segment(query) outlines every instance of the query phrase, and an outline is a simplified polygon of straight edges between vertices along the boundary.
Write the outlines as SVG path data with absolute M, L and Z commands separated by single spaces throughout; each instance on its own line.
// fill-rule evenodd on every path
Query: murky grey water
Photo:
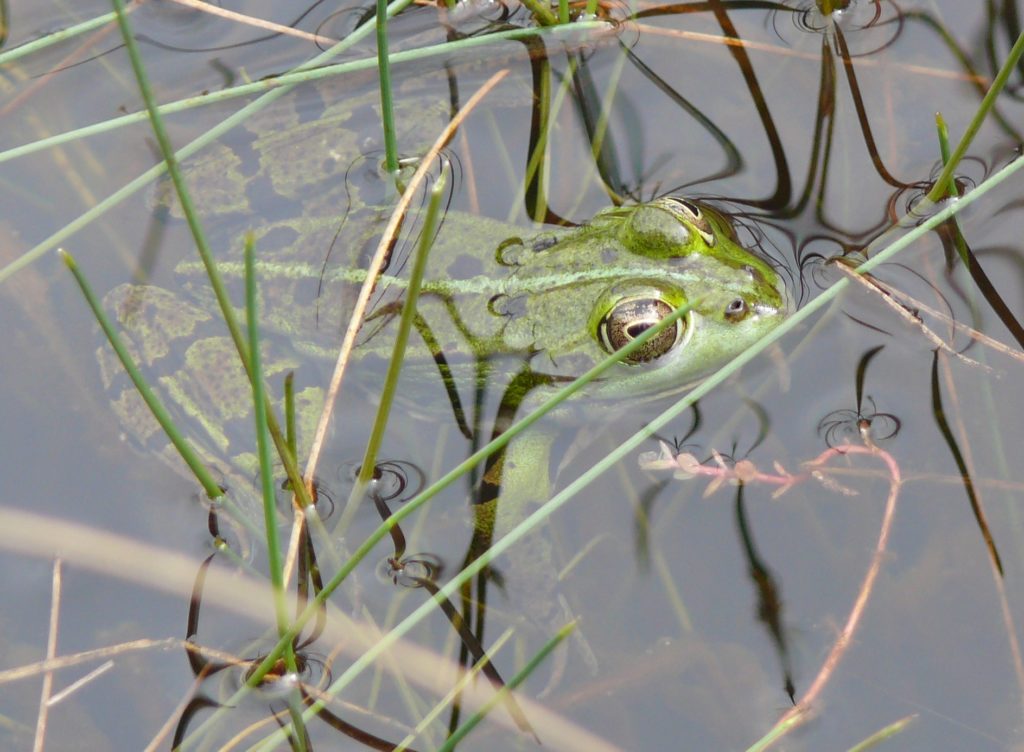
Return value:
M 710 201 L 733 216 L 743 243 L 758 242 L 789 278 L 794 298 L 803 304 L 839 275 L 822 260 L 861 248 L 912 202 L 940 164 L 933 114 L 941 110 L 956 143 L 1017 32 L 1017 3 L 853 2 L 833 31 L 810 3 L 645 5 L 617 33 L 581 48 L 548 41 L 549 68 L 531 63 L 526 45 L 515 41 L 396 68 L 400 98 L 446 102 L 453 92 L 440 72 L 450 62 L 461 103 L 498 68 L 510 73 L 448 148 L 458 172 L 451 207 L 527 226 L 532 215 L 579 224 L 610 203 L 610 193 L 635 202 L 674 191 Z M 864 418 L 905 479 L 880 572 L 848 652 L 812 706 L 815 717 L 777 749 L 845 749 L 911 713 L 919 720 L 895 740 L 905 748 L 1008 750 L 1019 748 L 1024 684 L 1011 647 L 1020 636 L 1021 433 L 1020 363 L 928 318 L 937 335 L 981 365 L 934 352 L 935 344 L 873 294 L 858 288 L 700 402 L 660 433 L 710 465 L 713 450 L 769 472 L 776 461 L 793 473 L 832 444 L 862 442 L 855 422 Z M 784 713 L 808 692 L 851 610 L 875 549 L 889 486 L 884 464 L 870 457 L 833 458 L 843 490 L 807 480 L 776 500 L 773 485 L 724 486 L 704 500 L 706 482 L 641 471 L 635 452 L 559 511 L 541 533 L 563 565 L 582 552 L 558 587 L 598 660 L 592 673 L 579 647 L 569 646 L 566 673 L 544 704 L 620 749 L 746 749 Z M 192 484 L 123 437 L 97 374 L 94 324 L 65 268 L 49 250 L 1 282 L 3 504 L 102 529 L 201 559 L 211 552 L 206 517 Z M 2 263 L 10 263 L 154 164 L 153 134 L 143 122 L 0 163 L 5 210 L 0 218 Z M 2 149 L 139 109 L 139 98 L 116 30 L 106 27 L 4 65 Z M 133 18 L 160 101 L 279 74 L 319 52 L 311 41 L 261 31 L 161 2 L 144 5 Z M 181 649 L 134 653 L 50 711 L 49 748 L 142 748 L 191 690 L 194 678 Z M 193 251 L 183 224 L 156 211 L 151 187 L 55 243 L 75 253 L 101 292 L 131 278 L 178 286 L 173 267 Z M 136 639 L 186 636 L 187 590 L 168 595 L 96 575 L 73 563 L 65 578 L 60 654 Z M 878 279 L 1014 348 L 1021 347 L 961 266 L 947 273 L 947 247 L 931 233 L 877 273 Z M 961 220 L 967 242 L 1013 316 L 1023 300 L 1019 176 L 987 194 Z M 381 456 L 409 462 L 434 479 L 472 450 L 446 413 L 422 406 L 445 398 L 434 375 L 428 397 L 407 386 Z M 4 555 L 4 669 L 38 660 L 44 655 L 50 576 L 45 558 Z M 617 412 L 603 407 L 558 433 L 556 487 L 563 487 L 666 407 L 655 401 Z M 339 507 L 369 431 L 380 373 L 355 372 L 347 386 L 320 476 Z M 444 563 L 444 578 L 458 570 L 472 538 L 463 480 L 404 526 L 410 549 Z M 959 171 L 971 187 L 1013 159 L 1023 124 L 1017 72 Z M 391 678 L 383 678 L 375 700 L 368 680 L 343 695 L 357 708 L 333 708 L 346 721 L 394 744 L 437 698 L 412 711 Z M 294 90 L 268 113 L 283 129 L 321 117 L 330 104 L 372 95 L 376 79 L 368 72 Z M 516 624 L 518 642 L 499 653 L 495 665 L 505 680 L 550 637 L 491 581 L 485 643 Z M 232 8 L 330 38 L 350 32 L 358 14 L 344 7 L 250 2 Z M 8 6 L 8 51 L 46 32 L 109 11 L 104 2 L 65 8 L 14 2 Z M 367 191 L 365 155 L 380 155 L 372 110 L 358 113 L 319 162 L 347 166 L 337 180 Z M 388 541 L 359 570 L 361 608 L 385 625 L 425 601 L 423 591 L 398 589 L 377 574 Z M 531 140 L 531 90 L 545 79 L 556 102 L 540 194 L 522 190 Z M 4 684 L 5 748 L 28 748 L 38 712 L 39 679 Z M 210 647 L 241 651 L 263 628 L 219 609 L 205 602 L 198 641 Z M 184 144 L 241 106 L 242 99 L 194 109 L 168 118 L 175 144 Z M 420 8 L 394 25 L 394 50 L 443 42 L 434 10 Z M 438 613 L 411 638 L 455 660 L 459 654 L 454 631 Z M 521 733 L 489 724 L 463 747 L 501 749 L 532 743 Z M 332 197 L 320 188 L 280 203 L 250 195 L 267 220 Z M 270 713 L 265 700 L 236 711 L 209 740 L 214 745 Z M 530 588 L 529 564 L 512 555 L 496 565 L 509 592 Z M 242 155 L 242 172 L 254 172 L 253 132 L 238 128 L 220 142 Z M 318 748 L 366 748 L 335 728 L 312 723 Z M 398 107 L 406 148 L 418 148 L 436 135 L 409 130 L 423 114 Z M 350 541 L 369 533 L 380 518 L 369 506 L 356 514 Z M 482 435 L 488 436 L 500 394 L 492 390 L 481 399 Z M 245 222 L 211 221 L 221 246 L 245 230 Z M 603 109 L 609 120 L 599 160 L 590 147 Z M 525 687 L 527 697 L 541 692 L 551 674 L 544 666 Z M 88 663 L 57 674 L 59 689 L 94 667 Z M 989 530 L 1004 571 L 997 580 L 983 530 Z M 306 383 L 327 378 L 328 366 L 307 366 Z M 373 55 L 373 43 L 363 42 L 347 59 Z M 210 697 L 223 691 L 217 677 L 202 689 Z M 440 739 L 451 715 L 445 711 L 432 739 Z M 322 660 L 332 645 L 311 648 Z

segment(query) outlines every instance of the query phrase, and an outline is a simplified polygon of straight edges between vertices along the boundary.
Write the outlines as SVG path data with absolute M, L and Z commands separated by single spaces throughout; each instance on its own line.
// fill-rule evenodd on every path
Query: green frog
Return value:
M 453 421 L 468 438 L 480 445 L 541 399 L 628 343 L 683 304 L 693 305 L 688 314 L 597 380 L 562 410 L 563 423 L 573 423 L 583 409 L 598 403 L 616 410 L 685 389 L 776 327 L 788 313 L 788 298 L 776 270 L 739 243 L 728 219 L 712 207 L 684 197 L 667 196 L 643 204 L 606 208 L 581 226 L 530 232 L 502 222 L 449 211 L 434 241 L 417 307 L 417 329 L 406 352 L 400 394 L 409 415 Z M 346 129 L 354 108 L 351 101 L 333 111 L 329 106 L 313 124 L 288 114 L 275 116 L 272 126 L 252 125 L 257 166 L 243 169 L 244 159 L 230 151 L 206 160 L 191 178 L 200 185 L 199 201 L 215 218 L 234 216 L 214 233 L 227 247 L 218 262 L 236 301 L 241 301 L 241 235 L 238 216 L 255 236 L 266 375 L 275 389 L 283 373 L 296 370 L 301 456 L 323 405 L 323 368 L 309 364 L 333 362 L 367 260 L 391 208 L 373 205 L 359 190 L 345 190 L 345 199 L 315 186 L 339 182 L 324 162 L 350 168 L 351 162 L 332 155 L 357 148 L 357 140 Z M 248 498 L 254 519 L 260 519 L 252 482 L 256 468 L 252 437 L 251 393 L 198 262 L 185 261 L 176 266 L 177 290 L 129 283 L 114 288 L 104 300 L 130 337 L 134 352 L 212 463 Z M 548 497 L 552 429 L 522 434 L 486 466 L 475 500 L 475 539 L 470 558 Z M 408 259 L 397 250 L 377 285 L 373 308 L 362 327 L 350 378 L 373 393 L 392 348 Z M 100 354 L 103 375 L 126 433 L 173 456 L 158 438 L 159 430 L 131 388 L 117 391 L 120 369 L 104 345 Z M 294 210 L 287 217 L 257 219 L 250 201 L 258 183 Z M 500 395 L 497 417 L 484 423 L 466 414 L 481 392 Z M 542 595 L 551 587 L 531 585 L 528 598 L 542 624 L 560 619 Z M 546 548 L 523 558 L 549 584 L 553 577 Z M 418 114 L 418 126 L 431 117 L 443 122 L 443 111 Z M 345 141 L 324 159 L 331 137 Z
M 506 390 L 506 420 L 524 406 L 576 377 L 687 302 L 694 306 L 687 315 L 588 387 L 576 400 L 620 407 L 682 390 L 772 330 L 787 314 L 786 296 L 774 268 L 737 244 L 729 220 L 711 208 L 685 198 L 666 197 L 643 204 L 605 209 L 582 226 L 524 237 L 520 228 L 487 219 L 449 214 L 434 244 L 417 309 L 419 334 L 410 341 L 404 369 L 406 381 L 433 381 L 432 416 L 454 413 L 464 433 L 470 433 L 461 408 L 474 386 Z M 252 471 L 254 456 L 231 450 L 232 424 L 251 421 L 251 396 L 227 335 L 215 333 L 218 313 L 197 260 L 178 264 L 179 292 L 148 285 L 120 284 L 104 301 L 131 335 L 136 357 L 151 370 L 178 411 L 199 424 L 206 451 Z M 333 360 L 356 286 L 366 278 L 362 269 L 341 258 L 325 261 L 326 250 L 348 223 L 307 217 L 267 223 L 256 232 L 267 378 L 298 368 L 309 359 Z M 405 279 L 393 271 L 399 260 L 377 282 L 380 295 L 355 351 L 356 366 L 389 358 Z M 131 436 L 146 442 L 159 430 L 145 412 L 138 412 L 133 391 L 116 394 L 114 407 Z M 303 434 L 322 407 L 320 384 L 304 384 L 297 390 Z M 240 289 L 241 262 L 229 258 L 220 263 L 221 272 Z M 119 367 L 101 352 L 105 381 L 114 383 Z M 386 208 L 362 208 L 363 217 L 380 223 L 388 214 Z M 415 387 L 408 402 L 424 407 Z

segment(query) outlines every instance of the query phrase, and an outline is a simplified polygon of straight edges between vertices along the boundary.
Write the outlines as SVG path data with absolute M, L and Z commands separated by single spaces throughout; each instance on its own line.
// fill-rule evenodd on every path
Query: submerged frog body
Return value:
M 666 197 L 644 204 L 606 209 L 582 226 L 523 238 L 517 227 L 449 213 L 434 244 L 417 307 L 418 318 L 402 370 L 409 413 L 456 421 L 469 439 L 472 434 L 461 405 L 472 405 L 475 390 L 488 389 L 502 397 L 494 425 L 477 426 L 496 435 L 539 397 L 567 383 L 687 302 L 690 312 L 573 399 L 584 407 L 597 401 L 617 409 L 684 389 L 743 350 L 777 326 L 787 314 L 787 299 L 776 271 L 765 261 L 739 245 L 727 219 L 709 207 L 682 198 Z M 179 264 L 180 293 L 151 286 L 123 285 L 110 292 L 105 303 L 133 336 L 135 355 L 154 372 L 165 396 L 192 425 L 192 435 L 232 485 L 240 485 L 254 519 L 259 519 L 257 495 L 251 491 L 256 465 L 251 445 L 239 447 L 235 436 L 252 436 L 251 391 L 227 335 L 207 332 L 219 316 L 197 261 Z M 307 219 L 269 223 L 256 236 L 267 379 L 320 359 L 334 360 L 355 292 L 366 276 L 353 258 L 374 239 L 387 211 L 364 209 L 371 222 L 338 228 L 336 220 Z M 516 438 L 486 466 L 476 497 L 475 532 L 466 560 L 474 558 L 549 495 L 550 430 L 533 431 Z M 553 553 L 545 535 L 534 535 L 524 541 L 508 593 L 535 623 L 557 629 L 570 617 L 559 603 Z M 376 284 L 380 293 L 354 353 L 354 380 L 390 356 L 406 281 L 399 256 Z M 160 432 L 131 389 L 115 397 L 115 407 L 127 432 L 151 442 Z M 298 380 L 299 435 L 308 437 L 323 405 L 320 383 Z M 237 257 L 220 262 L 221 273 L 238 288 L 242 269 Z M 120 370 L 104 348 L 104 374 L 110 382 Z
M 444 384 L 452 402 L 485 379 L 491 389 L 520 390 L 508 398 L 515 408 L 526 398 L 569 382 L 685 303 L 693 305 L 686 316 L 589 387 L 576 401 L 599 400 L 619 406 L 681 390 L 751 345 L 780 322 L 788 309 L 777 273 L 766 262 L 738 245 L 727 219 L 710 208 L 685 199 L 666 197 L 645 204 L 607 209 L 582 226 L 522 240 L 516 228 L 496 222 L 453 214 L 447 218 L 433 248 L 418 305 L 418 334 L 411 338 L 404 369 L 412 379 Z M 156 376 L 180 411 L 199 422 L 210 454 L 232 455 L 226 423 L 250 420 L 250 392 L 226 335 L 203 335 L 218 315 L 198 262 L 181 263 L 182 296 L 154 287 L 122 285 L 109 294 L 107 302 L 134 337 L 136 356 L 159 373 L 161 359 L 178 348 L 176 369 Z M 268 377 L 298 367 L 305 359 L 334 359 L 356 287 L 365 275 L 339 247 L 347 238 L 334 221 L 306 219 L 267 224 L 256 238 Z M 389 358 L 406 279 L 393 271 L 403 263 L 398 259 L 377 283 L 383 297 L 365 323 L 355 361 Z M 135 396 L 130 392 L 117 397 L 123 422 L 141 439 L 156 431 L 152 421 L 134 412 Z M 320 405 L 319 385 L 307 384 L 299 389 L 299 402 L 311 422 Z M 238 281 L 241 262 L 228 260 L 220 264 L 224 277 Z M 435 415 L 451 414 L 452 406 L 435 397 Z M 118 369 L 105 358 L 108 382 Z M 325 264 L 324 249 L 335 245 Z

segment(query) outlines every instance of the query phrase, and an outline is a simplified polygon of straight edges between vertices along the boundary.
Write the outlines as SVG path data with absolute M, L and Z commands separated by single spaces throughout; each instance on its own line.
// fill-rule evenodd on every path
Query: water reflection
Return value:
M 628 749 L 665 743 L 685 732 L 712 748 L 747 745 L 766 729 L 761 688 L 770 687 L 769 706 L 810 686 L 792 654 L 819 655 L 832 637 L 827 626 L 843 608 L 850 557 L 867 550 L 865 509 L 887 493 L 867 473 L 812 492 L 796 487 L 797 464 L 827 446 L 885 450 L 930 497 L 927 511 L 902 523 L 898 565 L 881 564 L 891 578 L 948 539 L 979 541 L 997 573 L 1020 568 L 999 538 L 1013 534 L 1006 509 L 985 509 L 987 488 L 1017 493 L 1021 484 L 1006 448 L 1019 444 L 1019 427 L 1008 419 L 1020 396 L 981 367 L 947 356 L 990 334 L 1024 345 L 1019 315 L 1021 280 L 1013 198 L 942 228 L 906 262 L 875 271 L 867 317 L 849 301 L 840 317 L 822 319 L 777 353 L 791 364 L 794 393 L 784 391 L 780 366 L 756 362 L 700 405 L 670 450 L 692 457 L 691 472 L 714 470 L 721 490 L 736 482 L 733 510 L 740 546 L 723 546 L 714 526 L 729 515 L 689 502 L 703 491 L 680 490 L 677 479 L 637 479 L 628 468 L 543 529 L 518 558 L 492 563 L 458 601 L 438 603 L 443 629 L 423 640 L 456 643 L 464 665 L 483 664 L 498 688 L 522 662 L 488 653 L 497 626 L 512 623 L 523 654 L 577 613 L 600 659 L 597 678 L 570 659 L 558 703 Z M 458 166 L 451 207 L 519 223 L 524 232 L 500 252 L 509 268 L 550 246 L 523 240 L 581 226 L 599 209 L 678 192 L 712 202 L 732 216 L 743 247 L 762 249 L 786 278 L 795 300 L 805 301 L 839 276 L 836 258 L 856 266 L 872 240 L 933 187 L 939 158 L 930 120 L 938 104 L 959 133 L 1020 26 L 1016 3 L 922 4 L 856 1 L 827 19 L 810 3 L 695 3 L 646 6 L 630 18 L 621 5 L 598 8 L 620 22 L 617 39 L 565 42 L 551 34 L 502 46 L 499 61 L 513 70 L 501 102 L 470 121 L 447 148 L 446 162 Z M 551 466 L 504 478 L 500 454 L 423 519 L 395 525 L 373 562 L 384 560 L 385 582 L 362 576 L 363 598 L 344 605 L 381 616 L 405 593 L 419 604 L 434 598 L 456 562 L 474 562 L 498 538 L 493 527 L 464 522 L 524 479 L 561 488 L 597 456 L 590 443 L 616 439 L 651 418 L 653 405 L 587 414 L 581 438 L 553 438 Z M 393 431 L 398 460 L 380 465 L 358 533 L 390 515 L 435 476 L 508 427 L 532 391 L 549 384 L 517 361 L 513 381 L 494 388 L 495 360 L 474 356 L 467 362 L 431 362 L 430 380 L 446 392 L 412 397 Z M 338 187 L 370 205 L 384 202 L 375 122 L 350 144 L 339 127 L 325 143 L 308 145 L 321 177 L 275 211 L 315 205 L 334 222 L 308 243 L 326 271 L 350 244 L 367 257 L 375 245 L 342 221 Z M 192 75 L 162 82 L 163 91 L 192 95 L 190 80 L 229 85 L 236 74 L 258 80 L 290 67 L 284 34 L 254 55 L 235 33 L 209 41 L 155 6 L 139 17 L 154 56 L 161 48 L 203 47 Z M 859 632 L 859 670 L 960 725 L 990 729 L 1011 746 L 1015 733 L 1002 708 L 944 705 L 949 685 L 923 670 L 896 672 L 871 660 L 891 646 L 922 639 L 873 601 L 868 612 L 881 628 Z M 78 176 L 72 163 L 32 165 L 22 190 L 9 192 L 9 220 L 25 238 L 51 234 L 54 218 L 124 183 L 121 165 L 67 201 L 68 179 L 53 192 L 39 188 L 42 175 Z M 465 40 L 527 24 L 522 8 L 489 3 L 479 15 L 422 8 L 402 15 L 395 28 L 394 51 L 438 40 Z M 1003 96 L 954 183 L 958 192 L 973 190 L 1019 141 L 1019 90 Z M 478 85 L 487 59 L 465 64 L 460 53 L 396 69 L 417 95 L 413 66 L 439 74 L 429 86 L 444 123 Z M 855 689 L 835 684 L 829 707 L 845 709 L 808 733 L 809 744 L 825 747 L 866 734 L 889 718 Z M 273 667 L 274 683 L 312 702 L 333 661 L 311 651 L 317 625 L 292 643 L 302 681 L 284 664 Z M 300 608 L 324 591 L 330 538 L 297 533 L 295 591 Z M 316 7 L 282 20 L 323 37 L 342 37 L 371 18 L 371 10 Z M 372 114 L 374 92 L 370 78 L 302 95 L 287 115 L 312 123 L 355 90 Z M 700 701 L 649 717 L 640 731 L 630 703 L 649 708 L 678 691 L 688 651 L 701 652 Z M 174 266 L 159 254 L 180 246 L 171 216 L 150 214 L 156 230 L 137 268 L 155 276 Z M 937 599 L 921 603 L 931 654 L 954 652 L 941 635 L 960 617 Z M 93 76 L 110 40 L 59 58 L 73 94 L 78 71 Z M 370 749 L 394 746 L 335 709 L 320 719 Z M 309 306 L 318 329 L 336 336 L 332 289 L 321 285 Z M 508 326 L 526 306 L 525 297 L 496 294 L 486 302 L 486 315 Z M 675 579 L 695 618 L 677 621 L 655 578 Z M 102 154 L 133 150 L 128 160 L 149 164 L 148 146 L 117 133 L 116 141 L 96 141 Z M 220 697 L 206 683 L 182 721 L 183 736 Z M 55 96 L 42 101 L 26 89 L 36 122 L 66 123 Z M 881 298 L 892 299 L 911 318 L 941 321 L 936 345 L 917 324 L 905 328 Z M 210 533 L 219 549 L 245 550 L 223 519 L 211 516 Z M 88 88 L 109 114 L 128 98 L 117 83 Z M 227 664 L 206 649 L 189 652 L 194 674 L 205 677 Z M 969 538 L 943 527 L 964 498 L 974 519 Z M 325 521 L 349 494 L 318 485 L 318 517 Z M 1005 699 L 1020 689 L 983 670 L 956 683 L 995 686 Z M 96 246 L 133 249 L 133 230 L 114 224 Z M 724 704 L 714 695 L 721 665 L 742 666 Z M 514 747 L 532 723 L 512 703 L 506 707 L 520 730 L 494 744 Z M 382 326 L 400 290 L 381 287 L 373 302 Z M 356 455 L 363 425 L 348 423 L 342 431 L 343 457 Z M 199 594 L 189 618 L 189 641 L 218 644 L 199 624 Z M 952 599 L 978 599 L 991 582 L 968 580 Z M 264 700 L 265 720 L 288 720 L 281 699 Z M 921 745 L 943 749 L 942 724 L 934 721 Z M 696 708 L 733 707 L 728 726 Z M 842 507 L 834 496 L 844 488 L 861 491 L 862 500 Z M 947 323 L 909 298 L 918 286 L 922 303 L 947 311 Z M 947 568 L 967 572 L 976 561 L 968 550 Z M 241 652 L 246 669 L 267 649 L 262 643 Z M 768 487 L 771 463 L 795 468 Z M 420 111 L 402 113 L 405 122 L 430 131 Z M 238 150 L 254 166 L 260 156 L 241 138 Z M 990 655 L 958 641 L 956 649 L 982 661 Z M 48 68 L 46 57 L 30 59 L 27 76 Z M 282 517 L 293 509 L 285 486 L 277 504 Z M 786 490 L 786 508 L 767 503 L 776 488 Z M 387 270 L 398 271 L 408 256 L 400 247 Z M 836 600 L 828 600 L 821 581 L 836 582 Z M 351 60 L 373 51 L 366 42 L 350 51 Z M 458 709 L 448 712 L 448 733 L 461 721 Z M 11 121 L 10 134 L 26 133 L 30 125 Z M 257 552 L 241 565 L 264 567 Z M 658 662 L 641 658 L 657 644 Z M 542 562 L 540 579 L 523 576 Z M 758 654 L 765 634 L 772 652 Z M 985 610 L 971 607 L 972 626 Z M 9 362 L 21 359 L 14 340 Z M 633 524 L 632 538 L 615 534 Z

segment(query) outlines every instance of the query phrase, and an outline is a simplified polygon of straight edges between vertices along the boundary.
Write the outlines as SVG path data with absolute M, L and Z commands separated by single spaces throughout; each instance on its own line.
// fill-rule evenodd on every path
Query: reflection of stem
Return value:
M 861 454 L 872 455 L 882 460 L 887 466 L 890 480 L 890 488 L 875 551 L 859 592 L 844 626 L 813 683 L 795 706 L 782 716 L 772 729 L 760 740 L 749 748 L 747 752 L 761 752 L 811 716 L 811 708 L 832 676 L 850 645 L 876 581 L 887 546 L 902 478 L 897 461 L 887 452 L 879 448 L 847 444 L 828 449 L 809 462 L 804 463 L 807 472 L 797 475 L 790 474 L 776 463 L 776 474 L 761 473 L 750 461 L 743 461 L 730 468 L 715 453 L 716 467 L 701 465 L 689 455 L 684 454 L 670 460 L 664 456 L 646 465 L 650 469 L 674 467 L 686 477 L 704 475 L 713 477 L 707 491 L 712 492 L 725 481 L 736 483 L 763 482 L 779 485 L 780 489 L 776 494 L 783 492 L 796 483 L 813 476 L 821 480 L 825 470 L 824 465 L 834 457 Z
M 465 118 L 479 102 L 508 73 L 507 69 L 494 74 L 467 102 L 465 106 L 452 119 L 430 149 L 423 157 L 405 192 L 400 199 L 382 236 L 367 272 L 367 276 L 358 296 L 351 320 L 345 334 L 325 400 L 324 409 L 317 427 L 306 468 L 306 478 L 310 483 L 314 475 L 337 393 L 340 389 L 343 375 L 367 306 L 378 277 L 417 188 L 425 178 L 439 152 L 450 140 Z
M 769 144 L 777 178 L 776 188 L 774 194 L 755 203 L 767 208 L 783 208 L 789 203 L 792 189 L 790 171 L 781 138 L 776 128 L 766 100 L 759 84 L 751 61 L 744 48 L 730 45 L 729 52 L 735 59 L 749 91 Z M 711 0 L 710 7 L 726 38 L 739 40 L 740 36 L 729 15 L 727 6 L 719 0 Z
M 977 522 L 987 547 L 993 580 L 997 590 L 999 603 L 1017 680 L 1024 698 L 1024 667 L 1014 618 L 1008 602 L 1001 561 L 985 514 L 980 490 L 974 480 L 976 475 L 971 442 L 964 440 L 961 450 L 951 443 L 950 447 L 959 466 L 962 461 L 961 476 Z M 952 422 L 959 436 L 964 437 L 968 435 L 963 420 L 963 413 L 948 359 L 939 358 L 936 354 L 933 369 L 933 375 L 935 395 L 934 399 L 938 399 L 938 365 L 942 366 L 942 378 L 946 384 Z M 952 428 L 947 424 L 946 429 L 952 439 Z M 958 456 L 962 451 L 962 460 Z

